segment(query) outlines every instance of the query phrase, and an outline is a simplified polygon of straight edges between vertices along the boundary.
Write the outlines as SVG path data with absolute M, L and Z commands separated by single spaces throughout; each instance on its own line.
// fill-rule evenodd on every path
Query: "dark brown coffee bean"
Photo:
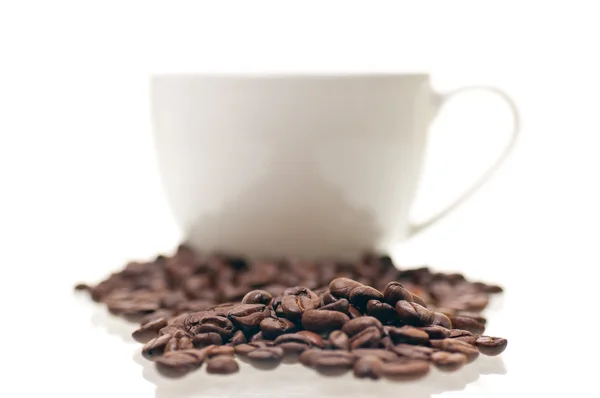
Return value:
M 213 315 L 219 316 L 227 318 L 230 311 L 235 307 L 239 305 L 238 303 L 226 302 L 210 308 L 206 310 L 213 313 Z
M 253 366 L 258 369 L 265 370 L 269 370 L 279 366 L 283 358 L 284 352 L 281 347 L 272 347 L 268 348 L 260 348 L 250 352 L 247 354 L 247 358 L 249 359 Z
M 396 303 L 401 300 L 409 302 L 413 302 L 413 296 L 411 292 L 404 288 L 402 284 L 398 282 L 393 281 L 388 283 L 385 287 L 383 293 L 384 301 L 392 306 L 396 306 Z
M 203 361 L 203 357 L 198 355 L 192 355 L 186 351 L 175 351 L 173 352 L 169 352 L 162 356 L 157 358 L 155 362 L 158 373 L 166 377 L 173 378 L 179 378 L 200 367 Z
M 218 333 L 212 332 L 206 333 L 200 333 L 196 335 L 192 338 L 192 342 L 195 348 L 200 348 L 205 347 L 211 345 L 222 345 L 223 343 L 222 337 Z
M 180 339 L 184 337 L 189 337 L 189 336 L 185 331 L 181 330 L 177 330 L 173 335 L 173 338 L 178 339 Z
M 427 308 L 427 304 L 424 299 L 417 295 L 413 293 L 412 292 L 412 296 L 413 302 L 414 302 L 426 308 Z
M 326 310 L 339 311 L 344 313 L 348 313 L 349 307 L 349 303 L 347 299 L 340 299 L 332 303 L 319 307 L 320 310 Z
M 369 300 L 374 300 L 383 301 L 383 294 L 376 289 L 372 287 L 368 286 L 359 286 L 352 290 L 349 296 L 349 302 L 360 310 L 365 310 Z
M 396 344 L 392 349 L 392 351 L 401 357 L 407 357 L 405 358 L 424 360 L 429 360 L 432 354 L 438 350 L 431 347 L 414 345 L 410 344 Z
M 338 300 L 340 299 L 334 296 L 333 296 L 329 290 L 325 291 L 327 292 L 324 292 L 321 300 L 323 306 L 326 305 L 333 303 Z
M 360 317 L 363 316 L 361 312 L 355 307 L 353 305 L 349 305 L 348 312 L 350 319 L 355 319 Z
M 207 351 L 208 357 L 212 357 L 220 355 L 225 355 L 234 356 L 235 351 L 234 347 L 230 346 L 214 346 L 211 350 Z
M 262 340 L 257 340 L 255 341 L 250 341 L 248 344 L 252 346 L 254 346 L 258 348 L 262 348 L 271 347 L 275 346 L 274 341 Z
M 291 321 L 287 319 L 283 318 L 273 318 L 269 317 L 262 320 L 260 324 L 260 329 L 263 335 L 267 339 L 274 339 L 279 336 L 286 333 L 290 333 L 297 329 L 296 325 Z
M 507 339 L 496 337 L 482 336 L 476 339 L 476 346 L 481 353 L 485 355 L 492 356 L 498 355 L 504 351 L 507 346 Z
M 431 340 L 430 342 L 433 347 L 441 350 L 453 353 L 460 353 L 466 355 L 467 359 L 469 363 L 474 361 L 479 355 L 479 351 L 473 346 L 465 342 L 450 338 L 440 340 Z
M 486 325 L 487 321 L 487 319 L 480 314 L 480 313 L 468 311 L 458 311 L 456 315 L 459 316 L 465 316 L 471 318 L 480 323 L 484 325 Z
M 230 374 L 235 373 L 239 371 L 239 366 L 233 357 L 225 355 L 212 357 L 207 361 L 206 368 L 207 373 L 212 374 Z
M 394 352 L 389 350 L 376 348 L 361 348 L 353 350 L 352 349 L 352 353 L 355 357 L 360 358 L 368 356 L 372 356 L 376 357 L 380 360 L 386 362 L 392 362 L 398 360 L 399 356 Z
M 164 318 L 159 318 L 159 319 L 149 322 L 145 324 L 132 333 L 132 338 L 138 342 L 145 344 L 154 338 L 158 337 L 158 333 L 163 327 L 167 326 L 167 320 Z
M 234 348 L 235 353 L 239 356 L 247 356 L 249 352 L 251 352 L 257 349 L 255 346 L 243 343 L 243 344 L 236 345 Z
M 342 328 L 344 324 L 350 320 L 348 315 L 337 311 L 319 310 L 313 309 L 305 312 L 302 316 L 302 325 L 305 329 L 316 333 L 323 334 Z
M 420 327 L 417 328 L 427 333 L 430 339 L 442 339 L 450 337 L 451 333 L 451 330 L 444 327 L 432 325 L 428 326 Z
M 167 319 L 171 318 L 173 316 L 174 312 L 170 310 L 165 309 L 161 309 L 145 316 L 140 319 L 140 325 L 143 326 L 148 323 L 162 318 Z
M 225 317 L 209 314 L 211 315 L 203 315 L 198 319 L 196 323 L 190 324 L 192 322 L 187 320 L 187 324 L 190 325 L 187 329 L 189 333 L 193 335 L 201 333 L 207 333 L 211 332 L 218 333 L 225 340 L 229 339 L 232 336 L 234 329 L 233 323 Z
M 309 345 L 302 343 L 296 342 L 290 341 L 292 342 L 284 342 L 277 345 L 283 350 L 284 355 L 284 359 L 286 359 L 288 363 L 292 363 L 296 361 L 299 355 L 306 350 L 309 349 Z
M 351 337 L 361 332 L 367 328 L 374 326 L 381 331 L 383 330 L 383 326 L 381 322 L 376 318 L 369 316 L 361 316 L 363 317 L 356 318 L 349 321 L 343 325 L 342 330 L 345 333 L 350 337 Z
M 363 286 L 362 284 L 354 280 L 347 278 L 336 278 L 331 281 L 329 285 L 329 290 L 331 294 L 339 298 L 344 298 L 348 299 L 352 290 L 357 287 Z
M 485 326 L 474 319 L 469 317 L 459 316 L 455 316 L 450 319 L 454 328 L 466 330 L 478 335 L 482 334 L 485 330 Z
M 74 289 L 77 291 L 91 291 L 94 289 L 88 285 L 83 283 L 78 283 L 80 284 L 75 285 Z
M 343 350 L 349 350 L 349 338 L 347 334 L 340 330 L 333 330 L 329 335 L 328 339 L 332 346 L 338 349 Z
M 300 320 L 302 315 L 305 311 L 317 308 L 320 306 L 320 298 L 313 292 L 309 289 L 302 287 L 294 287 L 285 290 L 280 304 L 276 311 L 284 317 L 293 321 L 297 321 Z
M 181 327 L 169 325 L 166 325 L 168 326 L 162 328 L 159 332 L 159 336 L 166 335 L 174 336 L 177 332 L 182 331 Z
M 165 348 L 173 336 L 166 334 L 153 339 L 146 343 L 142 349 L 142 355 L 147 359 L 152 360 L 157 357 L 163 355 Z
M 391 349 L 394 345 L 393 341 L 391 339 L 388 335 L 384 335 L 381 340 L 380 344 L 383 348 L 387 349 Z
M 398 321 L 399 317 L 394 307 L 387 303 L 376 300 L 368 300 L 366 308 L 366 314 L 376 318 L 384 324 L 394 323 Z
M 251 336 L 249 341 L 250 343 L 263 341 L 264 340 L 264 336 L 262 332 L 258 332 Z
M 316 357 L 322 352 L 324 352 L 324 350 L 318 349 L 312 348 L 314 349 L 308 349 L 303 352 L 299 355 L 298 361 L 305 366 L 310 367 L 312 367 L 313 362 Z
M 319 335 L 313 332 L 307 330 L 297 331 L 296 335 L 298 335 L 306 337 L 314 347 L 323 348 L 325 344 L 323 338 Z
M 253 333 L 259 330 L 261 321 L 270 316 L 270 310 L 264 304 L 241 304 L 232 308 L 228 313 L 228 317 L 234 325 L 243 330 L 246 334 Z
M 178 344 L 177 349 L 180 350 L 194 349 L 194 346 L 191 340 L 188 336 L 183 336 L 178 340 Z
M 179 342 L 178 338 L 174 337 L 172 337 L 167 343 L 164 349 L 164 353 L 172 352 L 174 351 L 178 351 L 179 347 Z
M 340 376 L 345 373 L 353 367 L 354 363 L 354 359 L 352 356 L 324 355 L 317 355 L 313 360 L 312 365 L 317 372 L 325 376 Z
M 349 341 L 351 350 L 354 350 L 360 348 L 374 348 L 378 347 L 381 341 L 382 335 L 382 330 L 374 326 L 370 326 L 352 337 Z
M 429 341 L 429 337 L 427 333 L 414 327 L 408 326 L 403 326 L 398 328 L 393 327 L 388 330 L 388 333 L 390 337 L 395 344 L 399 344 L 406 343 L 404 344 L 426 345 Z
M 233 335 L 230 339 L 229 342 L 232 346 L 236 346 L 240 344 L 244 344 L 248 341 L 242 331 L 238 330 Z
M 495 293 L 501 293 L 503 292 L 503 288 L 501 286 L 495 285 L 486 285 L 484 289 L 485 292 L 494 294 Z
M 369 356 L 364 356 L 357 359 L 354 364 L 353 369 L 354 376 L 358 378 L 369 378 L 375 380 L 379 379 L 381 377 L 379 375 L 381 371 L 380 368 L 382 364 L 381 360 L 375 356 L 367 355 Z
M 274 341 L 275 345 L 279 345 L 285 343 L 291 342 L 298 343 L 305 345 L 308 348 L 312 348 L 313 344 L 311 340 L 308 336 L 303 335 L 299 333 L 295 333 L 291 334 L 287 334 L 277 337 Z M 320 348 L 324 347 L 322 341 L 319 347 Z
M 433 312 L 423 307 L 419 304 L 401 300 L 396 303 L 396 311 L 401 321 L 406 324 L 416 326 L 429 325 L 433 322 L 434 314 Z
M 453 327 L 452 323 L 449 317 L 444 314 L 440 312 L 434 312 L 432 325 L 435 325 L 444 327 L 448 329 L 452 329 Z
M 452 329 L 450 335 L 448 338 L 459 340 L 467 343 L 474 346 L 476 344 L 476 340 L 477 338 L 470 332 L 465 330 L 457 329 Z
M 406 381 L 419 379 L 427 375 L 430 369 L 429 363 L 425 361 L 412 359 L 401 360 L 401 361 L 383 363 L 377 369 L 378 375 L 392 381 Z
M 264 290 L 254 290 L 249 292 L 244 296 L 242 300 L 242 304 L 259 304 L 268 305 L 271 301 L 273 297 L 270 293 Z
M 438 369 L 442 371 L 453 371 L 457 370 L 463 366 L 468 362 L 466 355 L 459 353 L 453 353 L 442 351 L 432 353 L 431 360 Z

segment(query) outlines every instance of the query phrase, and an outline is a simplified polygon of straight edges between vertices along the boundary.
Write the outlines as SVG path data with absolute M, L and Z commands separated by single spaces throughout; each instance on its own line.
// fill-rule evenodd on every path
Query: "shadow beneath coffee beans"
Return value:
M 241 253 L 251 257 L 273 257 L 284 253 L 293 257 L 313 258 L 326 256 L 332 253 L 341 253 L 349 258 L 355 258 L 363 252 L 375 249 L 382 234 L 372 213 L 353 204 L 336 185 L 326 180 L 311 146 L 285 151 L 286 146 L 281 146 L 282 150 L 272 154 L 270 159 L 266 161 L 265 174 L 230 200 L 222 204 L 214 214 L 196 220 L 186 234 L 188 242 L 201 242 L 205 247 L 225 252 Z M 298 146 L 306 145 L 299 142 Z
M 105 306 L 95 303 L 93 305 L 93 310 L 91 318 L 91 322 L 94 326 L 102 329 L 108 332 L 109 334 L 119 336 L 126 342 L 135 342 L 131 336 L 132 332 L 136 329 L 136 324 L 131 323 L 120 317 L 113 315 L 107 310 Z
M 474 382 L 482 375 L 506 375 L 506 367 L 501 357 L 482 357 L 458 371 L 449 373 L 441 372 L 433 368 L 429 375 L 421 380 L 413 382 L 393 382 L 382 380 L 377 381 L 354 378 L 351 371 L 341 377 L 325 377 L 299 364 L 280 365 L 277 369 L 267 371 L 259 370 L 244 362 L 238 360 L 240 372 L 234 375 L 222 376 L 206 374 L 204 367 L 180 379 L 166 379 L 158 374 L 152 362 L 145 360 L 138 351 L 133 359 L 143 365 L 143 377 L 156 385 L 156 398 L 197 398 L 221 396 L 232 397 L 285 397 L 289 396 L 300 397 L 361 397 L 372 396 L 375 390 L 378 396 L 405 396 L 413 398 L 428 398 L 444 392 L 462 390 L 468 385 Z

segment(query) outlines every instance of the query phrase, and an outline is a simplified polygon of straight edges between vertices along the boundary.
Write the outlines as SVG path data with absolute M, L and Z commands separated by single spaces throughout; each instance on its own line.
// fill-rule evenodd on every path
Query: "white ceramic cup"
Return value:
M 508 97 L 497 89 L 489 88 L 503 97 L 515 113 L 513 137 L 499 159 L 462 197 L 420 226 L 409 223 L 409 213 L 416 191 L 425 152 L 428 128 L 439 107 L 449 96 L 433 92 L 427 74 L 386 75 L 169 75 L 153 76 L 151 84 L 153 125 L 163 182 L 173 214 L 189 244 L 200 250 L 233 252 L 255 257 L 269 256 L 318 257 L 352 257 L 365 250 L 388 251 L 392 245 L 405 239 L 442 217 L 474 191 L 503 161 L 514 144 L 518 129 L 518 119 L 515 106 Z

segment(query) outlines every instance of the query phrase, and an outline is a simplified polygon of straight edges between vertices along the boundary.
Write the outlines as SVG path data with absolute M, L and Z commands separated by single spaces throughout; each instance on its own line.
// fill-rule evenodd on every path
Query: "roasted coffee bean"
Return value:
M 364 356 L 357 359 L 354 364 L 353 369 L 354 376 L 358 378 L 369 378 L 375 380 L 379 379 L 381 377 L 379 375 L 381 371 L 380 368 L 382 364 L 381 360 L 377 356 L 367 355 L 369 356 Z
M 170 310 L 166 309 L 161 309 L 149 314 L 148 314 L 140 319 L 140 325 L 143 326 L 148 323 L 151 322 L 155 321 L 162 318 L 166 319 L 171 318 L 174 314 L 174 312 Z
M 298 360 L 301 364 L 308 367 L 312 367 L 313 362 L 315 358 L 323 352 L 328 352 L 323 350 L 314 348 L 312 349 L 308 349 L 303 352 L 299 355 Z M 337 352 L 335 351 L 330 351 L 333 352 Z
M 162 356 L 157 358 L 155 360 L 157 372 L 166 377 L 173 378 L 179 378 L 200 367 L 204 360 L 204 354 L 199 353 L 193 354 L 189 352 L 193 350 L 185 350 L 181 351 L 169 352 Z
M 427 375 L 430 369 L 429 363 L 425 361 L 413 359 L 407 359 L 394 362 L 383 362 L 377 369 L 378 376 L 394 381 L 406 381 L 419 379 Z
M 331 294 L 339 298 L 344 298 L 348 299 L 352 290 L 357 287 L 363 286 L 362 284 L 354 280 L 347 278 L 336 278 L 331 281 L 329 285 L 329 290 Z
M 184 331 L 181 327 L 169 325 L 166 325 L 168 326 L 162 328 L 159 332 L 159 336 L 165 335 L 169 335 L 173 336 L 174 335 L 180 331 Z
M 411 292 L 404 288 L 402 284 L 398 282 L 393 281 L 388 283 L 385 287 L 383 293 L 384 301 L 392 306 L 396 306 L 396 303 L 401 300 L 409 302 L 413 302 L 413 296 Z
M 416 303 L 412 303 L 407 301 L 401 300 L 396 303 L 396 311 L 401 321 L 406 324 L 415 326 L 426 325 L 431 325 L 434 317 L 433 312 L 422 306 Z
M 261 321 L 270 316 L 270 310 L 264 304 L 241 304 L 232 308 L 229 312 L 227 317 L 231 320 L 233 324 L 245 332 L 246 334 L 255 332 L 259 330 Z
M 340 299 L 332 303 L 319 307 L 320 310 L 326 310 L 339 311 L 344 313 L 348 313 L 349 307 L 349 303 L 347 299 Z
M 368 300 L 366 308 L 366 314 L 376 318 L 384 324 L 394 323 L 398 321 L 399 317 L 394 307 L 387 303 L 376 300 Z
M 407 357 L 405 358 L 424 360 L 429 360 L 432 354 L 438 350 L 431 347 L 423 346 L 408 344 L 398 344 L 391 348 L 392 351 L 401 357 Z
M 262 332 L 259 332 L 251 336 L 249 341 L 250 343 L 262 341 L 264 340 L 264 336 Z
M 374 348 L 378 347 L 381 341 L 382 335 L 382 330 L 374 326 L 370 326 L 352 337 L 349 341 L 351 350 L 354 350 L 360 348 Z
M 142 349 L 142 355 L 147 359 L 151 360 L 163 354 L 168 342 L 171 340 L 172 336 L 167 334 L 153 339 L 146 343 Z
M 183 350 L 192 349 L 195 347 L 194 346 L 191 340 L 188 336 L 183 336 L 178 340 L 178 344 L 177 349 L 179 350 Z
M 251 352 L 257 349 L 257 347 L 248 344 L 242 343 L 243 344 L 236 345 L 234 348 L 235 354 L 239 356 L 247 356 L 249 352 Z
M 482 336 L 476 339 L 476 346 L 479 351 L 484 355 L 493 356 L 498 355 L 506 349 L 507 345 L 507 340 L 503 338 L 484 336 Z
M 458 311 L 456 315 L 459 316 L 465 316 L 471 318 L 480 323 L 484 325 L 486 325 L 487 321 L 487 319 L 480 314 L 476 312 L 466 311 Z
M 238 305 L 237 303 L 230 302 L 226 302 L 210 308 L 206 311 L 214 313 L 212 314 L 218 316 L 219 316 L 227 318 L 230 311 Z
M 283 351 L 284 355 L 284 359 L 286 363 L 294 363 L 297 359 L 300 354 L 306 350 L 309 349 L 309 345 L 303 343 L 295 342 L 284 342 L 278 345 Z
M 159 330 L 166 326 L 167 326 L 167 320 L 164 318 L 159 318 L 159 319 L 149 322 L 145 324 L 132 333 L 133 339 L 141 343 L 146 343 L 154 338 L 158 337 Z
M 390 337 L 395 344 L 403 344 L 401 343 L 420 345 L 426 345 L 429 341 L 429 337 L 427 333 L 414 327 L 410 326 L 403 326 L 397 328 L 393 327 L 388 330 L 388 333 Z
M 454 328 L 466 330 L 471 332 L 474 334 L 479 335 L 485 332 L 485 326 L 474 319 L 469 317 L 460 316 L 450 317 L 450 319 Z
M 192 338 L 192 342 L 195 348 L 200 348 L 205 347 L 211 345 L 222 345 L 223 343 L 222 337 L 218 333 L 212 332 L 206 333 L 200 333 L 196 335 Z
M 435 325 L 444 327 L 448 329 L 452 329 L 453 327 L 452 323 L 449 317 L 444 314 L 445 313 L 438 312 L 434 312 L 433 316 L 433 320 L 432 324 Z
M 164 353 L 175 351 L 177 351 L 179 348 L 179 341 L 177 338 L 173 337 L 167 342 L 167 343 L 164 349 Z
M 255 368 L 259 369 L 264 370 L 269 370 L 274 368 L 278 366 L 281 362 L 283 358 L 284 352 L 281 347 L 271 347 L 267 348 L 259 348 L 255 350 L 248 353 L 247 357 Z
M 302 315 L 305 311 L 317 308 L 320 306 L 320 298 L 312 291 L 304 287 L 293 287 L 285 290 L 280 303 L 276 311 L 288 320 L 297 321 L 301 319 Z
M 466 355 L 467 359 L 469 363 L 474 361 L 478 357 L 479 353 L 478 349 L 471 345 L 465 342 L 450 338 L 440 340 L 431 340 L 430 342 L 433 347 L 441 350 L 453 353 L 460 353 Z
M 287 333 L 290 333 L 296 330 L 297 328 L 296 324 L 289 320 L 284 318 L 273 318 L 269 317 L 262 320 L 260 324 L 260 329 L 264 338 L 269 339 L 274 339 L 280 335 Z
M 264 290 L 254 290 L 249 292 L 244 296 L 242 300 L 242 304 L 258 304 L 269 305 L 273 297 L 270 293 Z
M 349 297 L 349 302 L 360 310 L 365 310 L 369 300 L 376 300 L 380 301 L 383 300 L 383 294 L 376 289 L 372 287 L 368 286 L 358 286 L 351 291 Z
M 345 373 L 353 367 L 354 363 L 354 358 L 351 356 L 327 355 L 319 354 L 312 360 L 312 365 L 317 372 L 325 376 L 339 376 Z
M 429 326 L 419 327 L 417 328 L 427 333 L 430 339 L 443 339 L 451 336 L 451 330 L 444 327 L 432 325 Z
M 231 321 L 225 317 L 214 315 L 203 315 L 197 322 L 189 326 L 188 330 L 190 334 L 194 335 L 202 333 L 206 333 L 213 332 L 218 334 L 225 340 L 229 339 L 233 335 L 234 327 Z
M 77 291 L 91 291 L 94 289 L 88 285 L 83 283 L 78 283 L 80 284 L 75 285 L 74 289 Z
M 424 299 L 417 295 L 413 293 L 412 292 L 412 296 L 413 302 L 414 302 L 426 308 L 427 308 L 427 304 Z
M 355 357 L 360 358 L 368 356 L 372 356 L 376 357 L 380 360 L 386 362 L 391 362 L 395 361 L 399 359 L 398 355 L 392 351 L 386 349 L 372 348 L 360 348 L 358 349 L 352 350 L 352 353 Z
M 394 345 L 393 341 L 391 339 L 388 335 L 384 335 L 381 340 L 380 344 L 383 348 L 387 349 L 391 349 Z
M 466 330 L 456 329 L 452 329 L 449 336 L 447 337 L 458 340 L 463 341 L 471 345 L 475 345 L 476 344 L 476 340 L 477 338 L 470 332 Z
M 323 348 L 325 344 L 323 338 L 319 335 L 313 332 L 307 330 L 297 331 L 296 335 L 298 335 L 306 337 L 311 344 L 316 347 Z
M 309 348 L 313 346 L 313 344 L 310 337 L 303 335 L 299 333 L 295 333 L 291 334 L 287 334 L 277 337 L 274 341 L 275 345 L 279 345 L 285 343 L 293 342 L 302 344 Z M 323 347 L 323 343 L 321 338 L 321 344 L 317 347 L 321 348 Z M 321 337 L 317 335 L 317 337 Z
M 212 357 L 220 355 L 226 355 L 233 356 L 235 352 L 235 351 L 234 347 L 230 346 L 214 346 L 211 350 L 207 351 L 208 357 Z
M 328 339 L 332 346 L 338 349 L 343 350 L 349 350 L 349 338 L 347 334 L 340 330 L 333 330 L 329 335 Z
M 321 310 L 313 309 L 305 312 L 302 316 L 302 326 L 307 330 L 321 334 L 325 334 L 341 328 L 344 324 L 350 320 L 347 314 L 337 311 Z
M 457 370 L 463 366 L 468 362 L 466 355 L 459 353 L 453 353 L 442 351 L 432 353 L 431 360 L 436 367 L 440 370 L 445 371 L 453 371 Z
M 340 299 L 334 296 L 333 296 L 329 290 L 328 290 L 323 293 L 321 301 L 322 301 L 322 306 L 324 306 L 333 303 L 338 300 Z
M 341 330 L 345 333 L 350 337 L 351 337 L 361 332 L 367 328 L 374 326 L 381 331 L 383 330 L 383 326 L 381 322 L 376 318 L 369 316 L 364 316 L 351 320 L 344 324 Z
M 358 318 L 362 316 L 362 314 L 357 308 L 352 305 L 349 305 L 348 312 L 350 319 L 354 319 Z
M 215 356 L 207 361 L 206 368 L 207 373 L 212 374 L 230 374 L 235 373 L 239 371 L 239 366 L 233 357 L 226 355 Z
M 237 330 L 230 339 L 229 342 L 232 346 L 236 346 L 242 344 L 246 344 L 247 340 L 245 336 L 241 330 Z

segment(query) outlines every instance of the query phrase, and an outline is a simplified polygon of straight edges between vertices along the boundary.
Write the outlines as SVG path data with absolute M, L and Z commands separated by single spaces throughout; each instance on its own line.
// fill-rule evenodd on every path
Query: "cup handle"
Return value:
M 438 110 L 448 102 L 453 97 L 458 94 L 473 90 L 483 90 L 494 93 L 502 98 L 508 105 L 513 115 L 513 125 L 512 134 L 510 139 L 503 151 L 496 160 L 467 190 L 451 203 L 430 218 L 423 222 L 411 225 L 409 231 L 409 236 L 414 236 L 446 216 L 454 210 L 464 202 L 482 186 L 500 167 L 514 148 L 516 142 L 520 132 L 520 119 L 517 107 L 512 99 L 504 92 L 498 88 L 487 86 L 466 86 L 450 92 L 446 94 L 437 95 L 438 104 Z

